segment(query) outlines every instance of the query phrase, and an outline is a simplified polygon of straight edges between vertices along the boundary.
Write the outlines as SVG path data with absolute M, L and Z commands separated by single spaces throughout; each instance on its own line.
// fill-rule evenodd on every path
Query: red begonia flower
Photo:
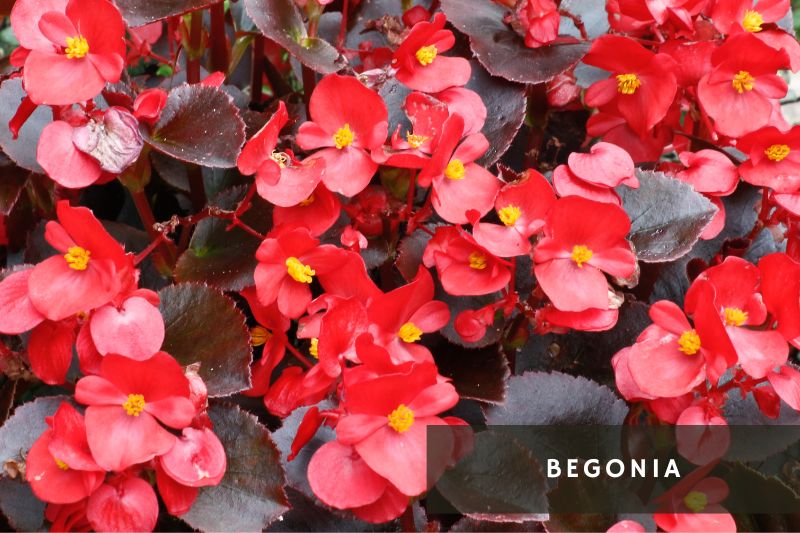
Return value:
M 800 126 L 796 126 L 787 132 L 782 132 L 777 128 L 769 126 L 742 137 L 737 144 L 738 148 L 747 154 L 749 158 L 738 167 L 743 180 L 760 187 L 769 187 L 779 193 L 794 193 L 800 190 Z
M 257 294 L 262 305 L 267 306 L 277 301 L 279 311 L 290 318 L 298 318 L 304 313 L 311 299 L 311 291 L 309 286 L 317 275 L 331 272 L 341 263 L 343 251 L 331 245 L 319 245 L 319 241 L 311 236 L 308 228 L 287 226 L 273 230 L 262 243 L 256 253 L 256 257 L 259 262 L 254 275 Z
M 256 187 L 259 195 L 277 206 L 291 207 L 307 200 L 322 179 L 326 164 L 322 159 L 314 157 L 301 162 L 295 159 L 290 151 L 276 152 L 280 130 L 288 123 L 288 115 L 284 102 L 280 101 L 277 110 L 267 122 L 244 146 L 237 162 L 238 169 L 245 175 L 255 174 Z
M 779 372 L 770 372 L 767 376 L 769 383 L 780 398 L 782 400 L 794 410 L 800 411 L 800 372 L 795 368 L 787 365 L 781 367 Z M 759 389 L 754 389 L 754 392 Z
M 165 454 L 159 457 L 160 465 L 169 476 L 181 484 L 190 487 L 215 486 L 221 481 L 227 466 L 225 450 L 215 433 L 209 428 L 196 429 L 188 427 L 183 429 L 182 436 L 178 438 L 173 447 Z
M 461 312 L 456 316 L 453 326 L 461 338 L 468 342 L 476 342 L 482 339 L 486 333 L 486 329 L 494 323 L 495 309 L 493 305 L 489 305 L 476 310 L 468 309 Z
M 640 391 L 652 397 L 677 397 L 689 392 L 706 379 L 706 362 L 714 357 L 703 344 L 705 332 L 692 326 L 680 308 L 672 302 L 662 300 L 652 305 L 649 311 L 650 316 L 654 323 L 643 332 L 627 354 L 627 365 L 631 377 Z
M 727 498 L 729 491 L 727 484 L 721 478 L 705 478 L 673 498 L 672 506 L 676 512 L 666 513 L 656 513 L 652 516 L 659 528 L 667 532 L 696 533 L 729 533 L 738 529 L 731 514 L 726 512 L 721 503 Z
M 190 510 L 196 499 L 199 492 L 199 488 L 184 485 L 175 480 L 166 473 L 161 465 L 159 460 L 155 460 L 154 464 L 156 483 L 158 490 L 168 512 L 174 516 L 180 516 L 186 513 Z
M 531 48 L 538 48 L 549 44 L 557 39 L 560 22 L 560 17 L 556 3 L 552 0 L 526 0 L 517 11 L 517 15 L 519 22 L 525 31 L 524 39 L 525 45 Z
M 422 364 L 414 366 L 408 374 L 390 374 L 373 379 L 359 382 L 346 389 L 344 406 L 347 414 L 340 418 L 336 429 L 339 442 L 352 446 L 367 465 L 379 475 L 387 479 L 401 492 L 409 496 L 416 496 L 427 489 L 426 476 L 426 429 L 428 425 L 444 425 L 448 423 L 436 415 L 454 406 L 458 401 L 458 394 L 450 383 L 438 382 L 435 366 Z
M 619 146 L 627 151 L 635 163 L 654 161 L 659 159 L 664 150 L 664 146 L 669 144 L 673 136 L 671 125 L 661 123 L 643 137 L 632 129 L 624 118 L 611 113 L 601 110 L 592 115 L 587 122 L 587 134 L 593 137 L 601 137 L 605 141 Z
M 463 86 L 468 82 L 471 75 L 471 68 L 468 61 L 461 57 L 447 57 L 440 54 L 451 49 L 456 42 L 452 31 L 444 29 L 446 18 L 443 13 L 437 12 L 431 22 L 425 21 L 417 22 L 394 53 L 392 64 L 397 70 L 396 79 L 413 90 L 434 93 L 456 86 Z
M 595 40 L 589 52 L 583 59 L 585 63 L 613 73 L 611 77 L 593 84 L 587 91 L 585 97 L 586 104 L 594 107 L 605 106 L 615 109 L 618 114 L 625 118 L 628 124 L 639 136 L 643 137 L 659 122 L 665 117 L 677 91 L 677 84 L 675 74 L 676 62 L 667 54 L 654 54 L 633 40 L 626 37 L 614 35 L 606 35 Z
M 308 228 L 312 236 L 319 236 L 332 227 L 339 217 L 341 209 L 339 198 L 328 190 L 324 185 L 320 184 L 315 188 L 311 194 L 294 206 L 284 207 L 277 205 L 273 207 L 273 221 L 275 226 L 284 225 L 303 226 Z
M 638 188 L 639 183 L 634 173 L 634 163 L 629 154 L 617 145 L 606 142 L 600 142 L 593 145 L 588 154 L 576 152 L 571 153 L 568 158 L 568 165 L 571 171 L 580 179 L 593 185 L 611 188 L 623 185 L 633 188 Z
M 165 335 L 164 321 L 158 308 L 158 296 L 150 291 L 138 291 L 117 304 L 112 303 L 95 310 L 90 319 L 90 330 L 94 346 L 102 356 L 111 353 L 124 356 L 137 360 L 146 360 L 161 348 Z M 145 297 L 145 293 L 149 293 L 149 298 Z
M 88 154 L 78 149 L 73 142 L 74 127 L 65 121 L 58 120 L 46 125 L 41 134 L 37 148 L 37 161 L 51 179 L 63 187 L 75 189 L 87 187 L 95 183 L 102 178 L 104 173 L 98 162 Z
M 638 522 L 631 520 L 623 520 L 616 523 L 609 528 L 606 533 L 645 533 L 646 531 L 645 527 Z
M 488 140 L 480 133 L 474 134 L 462 139 L 464 128 L 464 119 L 459 115 L 453 115 L 444 123 L 438 144 L 431 157 L 418 175 L 419 185 L 426 186 L 432 184 L 432 204 L 436 212 L 446 221 L 456 224 L 468 223 L 467 210 L 477 210 L 482 217 L 490 210 L 500 187 L 500 182 L 491 172 L 474 162 L 485 153 L 489 146 Z
M 251 364 L 252 387 L 242 393 L 248 396 L 263 396 L 269 388 L 272 372 L 284 357 L 287 341 L 286 331 L 290 328 L 291 321 L 280 312 L 276 302 L 268 306 L 262 305 L 258 299 L 255 287 L 249 287 L 239 293 L 246 299 L 257 322 L 258 326 L 251 329 L 251 343 L 254 347 L 263 346 L 261 358 Z
M 62 403 L 54 415 L 47 420 L 50 427 L 35 442 L 26 456 L 26 478 L 36 496 L 46 502 L 64 504 L 77 502 L 89 496 L 102 484 L 105 474 L 92 457 L 86 438 L 86 429 L 83 418 L 69 403 Z
M 158 502 L 155 492 L 149 483 L 138 477 L 130 477 L 124 474 L 110 479 L 94 492 L 88 501 L 86 514 L 94 530 L 112 532 L 153 531 L 156 525 L 158 514 Z
M 121 356 L 107 355 L 102 361 L 100 374 L 96 376 L 86 376 L 77 382 L 75 394 L 76 400 L 87 405 L 86 414 L 87 437 L 92 453 L 99 465 L 108 470 L 120 471 L 168 452 L 176 442 L 176 437 L 161 426 L 159 421 L 172 428 L 181 429 L 190 424 L 196 412 L 189 398 L 189 383 L 177 361 L 164 352 L 159 352 L 146 361 L 135 361 Z
M 729 158 L 715 150 L 705 149 L 694 152 L 682 152 L 679 156 L 680 160 L 687 168 L 677 173 L 675 177 L 691 185 L 696 191 L 716 196 L 725 196 L 731 194 L 737 186 L 739 174 L 736 167 Z
M 368 316 L 371 324 L 370 331 L 373 335 L 376 343 L 386 348 L 396 362 L 412 360 L 420 362 L 433 359 L 428 349 L 417 343 L 424 333 L 437 331 L 446 325 L 450 318 L 450 311 L 444 302 L 434 300 L 434 282 L 427 269 L 420 267 L 417 275 L 412 282 L 373 299 L 367 307 Z
M 78 502 L 70 504 L 48 504 L 45 510 L 45 517 L 51 524 L 50 529 L 55 532 L 80 531 L 89 531 L 93 528 L 86 516 L 87 498 Z
M 118 82 L 124 65 L 125 51 L 125 24 L 119 12 L 113 4 L 106 0 L 55 0 L 44 2 L 33 0 L 22 0 L 16 2 L 11 14 L 11 23 L 21 47 L 30 50 L 24 62 L 23 75 L 25 89 L 35 103 L 49 105 L 67 105 L 92 99 L 99 94 L 106 84 Z
M 300 126 L 295 140 L 303 150 L 322 149 L 313 154 L 325 161 L 325 172 L 322 179 L 329 190 L 351 197 L 362 191 L 367 185 L 377 169 L 368 152 L 382 146 L 388 134 L 388 112 L 382 98 L 375 92 L 365 86 L 354 77 L 331 74 L 322 79 L 312 93 L 309 106 L 310 120 Z
M 557 166 L 554 170 L 552 176 L 553 186 L 557 194 L 561 197 L 576 196 L 597 202 L 605 203 L 622 206 L 622 201 L 618 194 L 612 189 L 607 187 L 595 185 L 580 179 L 570 169 L 568 165 L 563 164 Z
M 493 293 L 505 287 L 511 278 L 508 266 L 475 242 L 473 237 L 455 226 L 438 227 L 435 234 L 428 244 L 423 255 L 423 261 L 426 267 L 436 267 L 439 279 L 445 291 L 453 295 L 479 295 Z
M 717 0 L 710 15 L 715 27 L 724 34 L 731 34 L 745 32 L 757 34 L 763 30 L 763 25 L 775 23 L 785 16 L 790 8 L 790 0 L 758 0 L 757 5 L 754 0 Z
M 572 196 L 558 200 L 548 214 L 543 237 L 534 250 L 534 273 L 542 289 L 557 308 L 563 311 L 582 311 L 588 309 L 608 309 L 608 284 L 603 272 L 616 277 L 626 278 L 632 275 L 636 267 L 636 258 L 626 239 L 631 226 L 627 215 L 620 207 Z
M 787 83 L 775 72 L 787 65 L 788 59 L 785 53 L 774 50 L 749 33 L 745 33 L 730 38 L 712 53 L 713 70 L 702 78 L 698 86 L 698 99 L 703 109 L 714 121 L 714 128 L 718 133 L 732 137 L 739 137 L 765 126 L 769 123 L 773 108 L 773 103 L 784 96 L 787 91 Z
M 119 243 L 110 236 L 88 208 L 80 207 L 71 207 L 67 201 L 60 201 L 57 206 L 58 222 L 51 221 L 46 224 L 45 238 L 60 254 L 49 258 L 35 266 L 28 280 L 29 298 L 38 311 L 51 320 L 60 320 L 74 315 L 82 311 L 89 311 L 107 303 L 115 297 L 133 271 L 132 256 L 127 256 Z
M 161 113 L 166 105 L 167 101 L 168 93 L 162 89 L 158 88 L 151 88 L 143 91 L 137 96 L 133 104 L 133 112 L 135 117 L 141 122 L 147 123 L 152 126 L 159 120 Z
M 31 369 L 38 378 L 49 384 L 61 384 L 65 382 L 67 373 L 71 363 L 73 352 L 72 347 L 76 339 L 76 324 L 74 319 L 70 319 L 56 322 L 47 320 L 36 326 L 31 332 L 28 342 L 28 352 Z
M 761 274 L 761 281 L 760 290 L 765 305 L 773 320 L 777 320 L 777 328 L 787 341 L 795 343 L 800 334 L 800 263 L 783 253 L 775 253 L 764 256 L 759 260 L 758 267 Z
M 12 272 L 0 282 L 0 333 L 15 335 L 32 329 L 46 319 L 36 308 L 31 301 L 28 292 L 28 281 L 33 271 L 31 267 Z
M 555 333 L 565 333 L 570 329 L 592 332 L 609 330 L 615 326 L 619 316 L 618 308 L 608 307 L 600 309 L 588 309 L 576 312 L 564 311 L 555 308 L 551 303 L 536 310 L 536 330 L 538 334 Z
M 525 172 L 522 180 L 505 185 L 496 196 L 494 203 L 495 210 L 503 226 L 479 222 L 473 219 L 473 235 L 476 241 L 492 253 L 501 257 L 511 257 L 528 253 L 530 249 L 530 237 L 542 229 L 545 217 L 555 201 L 555 193 L 543 175 L 532 169 Z
M 687 292 L 685 302 L 685 308 L 689 314 L 695 313 L 703 301 L 713 298 L 714 309 L 717 323 L 722 323 L 726 334 L 735 351 L 741 366 L 749 375 L 757 379 L 765 377 L 772 369 L 785 363 L 789 352 L 789 346 L 779 331 L 751 329 L 762 325 L 767 317 L 767 310 L 759 291 L 760 275 L 757 267 L 738 257 L 729 256 L 721 264 L 708 269 L 697 277 Z M 708 291 L 703 288 L 707 284 L 714 290 Z

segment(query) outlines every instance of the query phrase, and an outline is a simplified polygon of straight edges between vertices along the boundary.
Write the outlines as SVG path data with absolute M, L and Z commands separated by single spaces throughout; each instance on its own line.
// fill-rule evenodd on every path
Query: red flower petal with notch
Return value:
M 88 501 L 86 514 L 94 530 L 112 532 L 151 531 L 155 528 L 158 516 L 158 501 L 154 490 L 150 484 L 143 479 L 127 474 L 123 474 L 111 478 L 92 494 Z
M 24 86 L 33 102 L 46 105 L 69 105 L 90 100 L 99 94 L 107 83 L 115 83 L 119 81 L 125 62 L 125 24 L 117 8 L 108 0 L 77 0 L 41 2 L 37 0 L 21 0 L 15 3 L 11 16 L 12 27 L 21 47 L 30 50 L 24 62 L 23 73 Z

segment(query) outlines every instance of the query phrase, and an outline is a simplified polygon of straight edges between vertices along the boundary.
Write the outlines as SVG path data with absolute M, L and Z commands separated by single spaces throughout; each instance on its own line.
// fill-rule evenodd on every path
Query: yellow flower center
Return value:
M 143 395 L 139 394 L 129 394 L 127 399 L 122 405 L 123 409 L 125 409 L 126 413 L 130 416 L 138 417 L 140 413 L 144 410 L 145 406 L 145 400 Z
M 734 77 L 732 81 L 732 86 L 737 92 L 741 94 L 745 92 L 753 89 L 755 79 L 750 73 L 746 71 L 740 70 Z
M 762 31 L 763 17 L 759 12 L 752 10 L 746 10 L 742 22 L 743 28 L 747 31 L 753 33 Z
M 302 283 L 312 283 L 313 277 L 316 273 L 310 266 L 304 264 L 294 257 L 288 257 L 285 262 L 288 274 L 296 281 Z
M 701 341 L 699 336 L 696 331 L 694 329 L 683 332 L 678 340 L 679 350 L 680 351 L 687 355 L 693 355 L 697 353 L 701 346 Z
M 423 331 L 411 322 L 407 322 L 401 326 L 396 335 L 401 338 L 404 342 L 408 343 L 412 343 L 421 339 Z
M 352 143 L 354 139 L 354 135 L 350 128 L 348 123 L 345 123 L 343 127 L 338 130 L 333 136 L 333 140 L 337 149 L 342 149 L 348 146 Z
M 486 260 L 486 256 L 478 252 L 472 252 L 469 257 L 469 266 L 474 269 L 481 270 L 485 269 L 487 265 Z
M 305 207 L 310 205 L 314 203 L 315 199 L 315 197 L 313 193 L 310 195 L 305 199 L 301 201 L 298 205 Z
M 691 491 L 684 497 L 683 501 L 687 508 L 696 513 L 700 512 L 704 510 L 708 504 L 708 500 L 707 495 L 703 493 L 698 491 Z
M 274 151 L 270 154 L 270 158 L 278 164 L 281 169 L 285 168 L 290 164 L 290 157 L 286 153 Z
M 256 326 L 250 329 L 251 339 L 251 346 L 259 346 L 263 345 L 272 338 L 272 334 L 262 326 Z
M 408 143 L 411 147 L 415 149 L 419 149 L 428 139 L 428 137 L 416 134 L 407 133 L 406 138 Z
M 68 247 L 68 251 L 64 256 L 69 268 L 79 271 L 83 271 L 87 269 L 91 253 L 90 251 L 78 246 Z
M 66 471 L 69 470 L 69 466 L 64 462 L 57 458 L 54 458 L 55 463 L 59 469 Z
M 415 56 L 418 62 L 423 66 L 427 66 L 433 62 L 437 55 L 438 51 L 435 45 L 431 45 L 427 46 L 423 46 L 416 51 Z
M 636 90 L 641 86 L 641 81 L 635 73 L 628 73 L 626 74 L 622 74 L 616 75 L 618 85 L 617 89 L 620 94 L 629 95 L 635 94 Z
M 413 411 L 403 404 L 401 404 L 387 416 L 390 427 L 399 433 L 402 433 L 408 430 L 414 423 L 414 415 Z
M 579 268 L 582 268 L 584 263 L 588 262 L 593 256 L 593 252 L 587 247 L 583 245 L 574 245 L 571 256 L 572 260 L 576 263 Z
M 514 225 L 521 215 L 521 211 L 519 207 L 510 204 L 503 208 L 498 211 L 498 216 L 505 226 L 510 226 Z
M 465 176 L 465 167 L 462 161 L 457 159 L 454 159 L 450 161 L 445 169 L 444 173 L 447 178 L 453 180 L 462 180 Z
M 732 326 L 742 326 L 747 321 L 748 317 L 748 313 L 738 308 L 726 308 L 723 310 L 723 314 L 725 325 Z
M 319 354 L 318 349 L 319 339 L 317 338 L 312 338 L 310 342 L 309 352 L 313 357 L 317 359 L 319 358 Z
M 772 161 L 779 162 L 781 161 L 789 155 L 791 150 L 788 145 L 782 144 L 774 144 L 766 148 L 764 152 L 768 159 Z
M 89 51 L 89 45 L 86 39 L 80 35 L 73 37 L 66 37 L 66 43 L 65 52 L 68 59 L 79 59 L 84 57 Z

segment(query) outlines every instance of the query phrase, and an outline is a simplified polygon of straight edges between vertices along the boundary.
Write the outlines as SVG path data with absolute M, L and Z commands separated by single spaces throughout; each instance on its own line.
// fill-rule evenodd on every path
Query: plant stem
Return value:
M 225 28 L 225 13 L 224 2 L 221 1 L 210 6 L 210 60 L 211 70 L 215 71 L 219 71 L 227 73 L 229 61 L 228 46 Z
M 287 340 L 286 340 L 284 344 L 287 349 L 291 352 L 293 356 L 299 360 L 306 368 L 312 368 L 312 363 L 302 354 Z
M 194 211 L 201 211 L 205 206 L 207 201 L 201 167 L 194 165 L 188 165 L 188 176 L 190 188 L 190 197 Z
M 251 86 L 251 103 L 260 105 L 262 97 L 263 76 L 264 72 L 264 52 L 265 40 L 264 36 L 259 33 L 255 38 L 252 44 Z
M 340 50 L 344 47 L 347 31 L 348 26 L 349 6 L 349 0 L 342 0 L 343 3 L 342 8 L 342 17 L 338 36 L 337 41 L 337 46 Z
M 144 191 L 133 191 L 129 189 L 134 204 L 139 215 L 145 230 L 153 242 L 158 241 L 157 250 L 153 257 L 153 263 L 159 271 L 164 274 L 170 274 L 176 259 L 176 251 L 173 243 L 165 238 L 163 234 L 156 229 L 156 220 Z
M 202 42 L 202 10 L 191 12 L 190 17 L 189 49 L 187 52 L 187 65 L 186 69 L 187 83 L 192 84 L 200 83 L 200 60 L 202 56 L 201 46 Z

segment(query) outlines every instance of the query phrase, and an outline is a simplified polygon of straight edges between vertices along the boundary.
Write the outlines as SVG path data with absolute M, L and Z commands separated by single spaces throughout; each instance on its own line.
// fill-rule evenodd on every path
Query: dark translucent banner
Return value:
M 800 486 L 800 426 L 773 426 L 456 426 L 428 426 L 428 448 L 429 512 L 486 515 L 702 513 L 787 514 L 800 512 L 800 500 L 796 493 Z

